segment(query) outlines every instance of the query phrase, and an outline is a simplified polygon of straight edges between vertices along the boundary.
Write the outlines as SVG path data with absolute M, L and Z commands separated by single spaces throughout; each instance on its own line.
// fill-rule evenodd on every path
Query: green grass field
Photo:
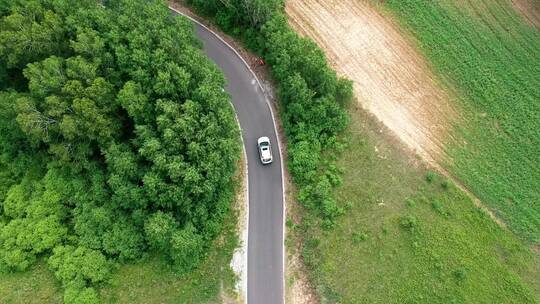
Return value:
M 230 216 L 224 224 L 224 231 L 221 237 L 215 241 L 205 262 L 192 272 L 182 276 L 175 275 L 161 259 L 152 257 L 138 263 L 119 266 L 114 272 L 110 283 L 103 286 L 99 289 L 101 303 L 133 304 L 138 303 L 150 304 L 197 303 L 219 303 L 221 290 L 226 294 L 232 294 L 233 289 L 236 278 L 229 266 L 232 257 L 232 253 L 239 243 L 236 233 L 236 216 L 232 211 Z M 34 304 L 42 304 L 63 303 L 63 289 L 43 260 L 28 271 L 22 273 L 0 274 L 0 304 L 19 304 L 23 303 Z
M 376 131 L 380 128 L 360 111 L 351 110 L 352 122 L 346 136 L 350 144 L 340 158 L 339 164 L 345 169 L 342 186 L 335 193 L 346 210 L 345 215 L 339 218 L 337 228 L 329 231 L 321 230 L 309 214 L 298 210 L 304 217 L 304 224 L 293 229 L 293 236 L 304 241 L 304 258 L 314 282 L 330 302 L 349 303 L 520 303 L 538 303 L 540 292 L 540 258 L 510 231 L 502 229 L 483 212 L 478 209 L 464 193 L 436 174 L 427 170 L 415 156 L 407 155 L 397 141 Z
M 432 64 L 436 73 L 440 75 L 445 86 L 457 94 L 464 119 L 454 130 L 456 142 L 448 142 L 447 151 L 453 161 L 447 165 L 455 175 L 506 222 L 513 231 L 532 242 L 539 242 L 540 236 L 540 30 L 526 23 L 507 0 L 441 1 L 407 0 L 389 0 L 382 5 L 383 9 L 389 11 L 404 27 L 412 32 L 420 48 Z

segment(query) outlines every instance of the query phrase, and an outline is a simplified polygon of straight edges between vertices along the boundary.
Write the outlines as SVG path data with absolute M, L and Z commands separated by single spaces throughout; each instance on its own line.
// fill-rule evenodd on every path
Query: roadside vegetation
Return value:
M 322 154 L 341 149 L 342 145 L 337 141 L 338 136 L 346 127 L 349 119 L 343 106 L 352 98 L 352 82 L 339 78 L 328 65 L 324 53 L 313 41 L 301 37 L 288 25 L 284 11 L 284 0 L 227 1 L 208 0 L 191 0 L 187 2 L 202 14 L 211 17 L 220 28 L 244 41 L 247 46 L 264 58 L 271 67 L 272 75 L 277 85 L 281 117 L 286 134 L 289 170 L 298 189 L 298 200 L 304 205 L 323 219 L 322 224 L 328 228 L 334 226 L 336 217 L 344 213 L 331 194 L 332 189 L 341 183 L 340 171 L 335 164 L 335 159 L 324 158 Z
M 478 198 L 494 210 L 515 233 L 534 243 L 540 240 L 540 151 L 540 30 L 527 24 L 507 0 L 457 1 L 390 0 L 382 6 L 397 18 L 416 38 L 419 46 L 448 87 L 455 91 L 460 98 L 464 121 L 455 128 L 457 141 L 448 143 L 447 149 L 452 162 L 448 164 L 454 174 L 468 186 Z
M 99 303 L 99 289 L 118 279 L 117 267 L 154 257 L 165 264 L 175 275 L 209 279 L 199 287 L 195 281 L 192 293 L 202 300 L 217 297 L 220 285 L 214 281 L 231 275 L 224 274 L 236 242 L 228 241 L 220 245 L 223 251 L 213 245 L 217 237 L 223 235 L 225 219 L 231 214 L 231 203 L 234 198 L 234 176 L 240 153 L 239 132 L 228 96 L 223 90 L 225 82 L 220 72 L 202 53 L 189 21 L 172 17 L 163 1 L 103 1 L 104 7 L 94 1 L 34 0 L 0 1 L 0 261 L 1 281 L 10 282 L 11 278 L 34 281 L 19 272 L 37 268 L 33 273 L 44 274 L 45 264 L 52 272 L 62 290 L 64 303 Z M 212 270 L 212 280 L 205 275 L 207 262 L 222 270 Z M 146 265 L 141 271 L 156 271 Z M 111 299 L 122 297 L 111 292 Z

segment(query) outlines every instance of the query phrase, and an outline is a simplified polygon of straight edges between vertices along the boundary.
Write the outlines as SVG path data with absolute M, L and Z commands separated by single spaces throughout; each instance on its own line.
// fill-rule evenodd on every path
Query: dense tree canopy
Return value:
M 0 259 L 0 269 L 7 271 L 27 269 L 37 258 L 48 257 L 49 264 L 66 289 L 65 298 L 66 303 L 93 303 L 98 300 L 94 285 L 107 281 L 113 261 L 132 261 L 150 250 L 160 252 L 180 271 L 190 271 L 203 257 L 207 245 L 220 231 L 223 218 L 233 197 L 232 179 L 239 154 L 239 134 L 228 96 L 223 92 L 224 78 L 202 53 L 189 22 L 172 16 L 162 1 L 102 1 L 103 7 L 97 1 L 39 0 L 0 1 Z

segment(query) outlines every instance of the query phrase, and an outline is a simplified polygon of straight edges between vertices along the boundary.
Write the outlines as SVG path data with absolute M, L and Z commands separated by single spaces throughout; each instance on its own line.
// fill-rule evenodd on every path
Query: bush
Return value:
M 466 273 L 465 269 L 461 268 L 453 271 L 452 274 L 456 281 L 460 282 L 466 279 Z
M 418 226 L 418 219 L 414 216 L 410 215 L 406 215 L 406 216 L 401 217 L 399 223 L 400 227 L 401 227 L 406 230 L 411 231 L 415 230 Z
M 451 183 L 448 179 L 444 179 L 441 183 L 441 185 L 442 189 L 447 190 L 450 188 Z
M 65 215 L 65 209 L 62 204 L 63 198 L 60 192 L 55 191 L 56 183 L 62 183 L 59 179 L 54 178 L 56 173 L 52 170 L 41 182 L 31 182 L 27 177 L 18 185 L 13 186 L 8 192 L 5 205 L 7 216 L 13 217 L 0 231 L 0 258 L 7 267 L 16 270 L 26 270 L 35 260 L 37 255 L 50 250 L 65 239 L 68 231 L 62 222 Z
M 431 182 L 435 181 L 436 177 L 437 177 L 436 173 L 432 171 L 428 171 L 425 176 L 425 178 L 428 183 L 433 183 Z
M 168 248 L 172 237 L 173 232 L 177 230 L 177 224 L 174 218 L 171 214 L 159 211 L 155 213 L 145 222 L 144 229 L 147 241 L 153 249 L 163 252 Z
M 433 201 L 431 204 L 432 208 L 434 209 L 436 213 L 442 216 L 446 217 L 450 216 L 450 214 L 442 204 L 443 203 L 441 203 L 437 201 Z
M 203 240 L 198 234 L 197 235 L 191 225 L 182 230 L 178 230 L 173 233 L 171 238 L 170 257 L 177 271 L 181 272 L 181 273 L 189 271 L 199 264 L 199 262 L 202 258 L 203 252 Z
M 100 303 L 98 295 L 94 288 L 80 288 L 77 286 L 70 286 L 66 288 L 64 296 L 64 304 L 96 304 Z
M 49 258 L 48 263 L 54 271 L 56 277 L 66 286 L 78 286 L 83 287 L 92 284 L 104 282 L 110 278 L 111 264 L 101 252 L 83 247 L 76 247 L 68 245 L 55 247 L 53 251 L 53 255 Z

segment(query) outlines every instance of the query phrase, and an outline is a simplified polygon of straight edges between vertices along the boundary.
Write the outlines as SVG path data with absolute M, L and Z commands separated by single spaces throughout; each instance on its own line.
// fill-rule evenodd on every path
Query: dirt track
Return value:
M 456 117 L 456 113 L 448 101 L 448 97 L 435 83 L 425 61 L 393 23 L 387 17 L 383 16 L 365 0 L 287 0 L 286 10 L 291 24 L 301 34 L 312 38 L 324 49 L 332 65 L 339 73 L 353 80 L 355 93 L 359 103 L 378 118 L 404 142 L 432 165 L 439 167 L 440 161 L 446 158 L 442 147 L 451 123 Z

